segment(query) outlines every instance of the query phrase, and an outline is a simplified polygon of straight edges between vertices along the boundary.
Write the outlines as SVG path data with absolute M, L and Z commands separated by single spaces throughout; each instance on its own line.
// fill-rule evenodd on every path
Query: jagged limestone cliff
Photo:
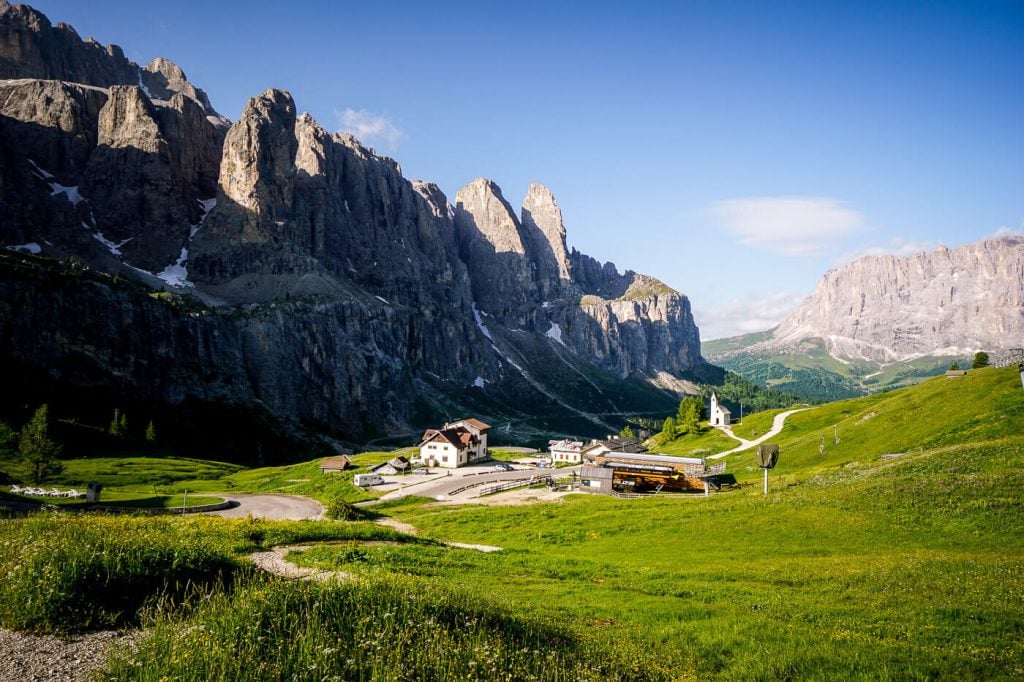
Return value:
M 3 364 L 42 386 L 74 386 L 159 405 L 230 405 L 278 420 L 291 432 L 311 431 L 348 439 L 415 428 L 430 420 L 470 412 L 523 433 L 595 433 L 618 427 L 622 415 L 670 409 L 686 377 L 706 370 L 687 299 L 659 282 L 567 250 L 561 212 L 549 189 L 531 185 L 518 218 L 494 182 L 480 178 L 459 192 L 453 207 L 436 185 L 406 180 L 396 162 L 369 151 L 350 135 L 329 133 L 297 108 L 289 93 L 272 89 L 250 100 L 239 120 L 229 125 L 174 64 L 160 57 L 144 68 L 125 59 L 119 48 L 81 41 L 70 27 L 53 26 L 36 11 L 0 0 L 0 86 L 0 228 L 4 245 L 54 258 L 73 256 L 100 271 L 82 288 L 40 274 L 41 262 L 26 256 L 20 266 L 5 256 L 9 277 L 0 289 L 0 320 L 10 332 L 1 348 Z M 145 294 L 145 287 L 196 299 L 198 308 Z M 122 291 L 121 277 L 135 278 L 145 286 Z

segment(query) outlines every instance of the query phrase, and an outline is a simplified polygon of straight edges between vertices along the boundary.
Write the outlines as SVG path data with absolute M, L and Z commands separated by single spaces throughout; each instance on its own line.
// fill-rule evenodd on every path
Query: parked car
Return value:
M 500 471 L 511 471 L 514 469 L 511 464 L 504 462 L 498 462 L 494 467 L 495 470 Z
M 414 469 L 412 473 L 418 475 L 426 475 L 430 474 L 430 470 L 426 467 L 421 467 Z

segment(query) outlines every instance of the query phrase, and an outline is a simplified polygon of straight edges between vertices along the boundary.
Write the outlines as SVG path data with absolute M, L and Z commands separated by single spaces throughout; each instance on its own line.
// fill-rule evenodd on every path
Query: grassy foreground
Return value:
M 189 616 L 155 614 L 152 630 L 135 651 L 115 656 L 107 675 L 116 680 L 456 680 L 625 680 L 646 678 L 643 653 L 624 661 L 598 643 L 552 620 L 517 613 L 484 600 L 468 598 L 464 593 L 407 577 L 391 575 L 383 578 L 321 584 L 289 583 L 267 579 L 252 579 L 230 595 L 218 594 L 211 599 L 194 602 Z
M 1015 371 L 984 370 L 951 382 L 941 378 L 904 391 L 824 405 L 793 416 L 777 439 L 783 453 L 766 498 L 756 484 L 719 495 L 624 500 L 575 494 L 559 504 L 449 507 L 419 497 L 374 507 L 419 527 L 421 537 L 498 545 L 505 549 L 489 554 L 413 540 L 373 524 L 319 522 L 265 523 L 240 520 L 43 515 L 0 523 L 0 577 L 10 581 L 0 593 L 0 624 L 21 629 L 65 631 L 114 623 L 143 622 L 150 626 L 136 653 L 120 652 L 111 662 L 107 678 L 148 680 L 379 679 L 1022 679 L 1024 670 L 1024 400 Z M 298 584 L 252 575 L 239 555 L 257 548 L 321 540 L 335 541 L 290 555 L 296 563 L 344 571 L 352 578 L 340 584 Z M 327 490 L 345 479 L 315 479 L 311 464 L 238 473 L 239 487 Z M 110 600 L 108 586 L 124 584 L 138 597 L 127 605 L 112 602 L 98 612 L 80 610 L 81 594 Z M 749 451 L 726 458 L 741 481 L 758 482 Z M 213 567 L 192 579 L 187 572 L 198 566 Z
M 413 539 L 385 527 L 369 523 L 298 522 L 269 522 L 207 517 L 147 517 L 52 513 L 35 514 L 25 518 L 0 520 L 0 577 L 4 581 L 0 596 L 0 626 L 28 632 L 71 632 L 136 623 L 141 609 L 159 599 L 178 604 L 195 587 L 208 589 L 231 582 L 248 565 L 239 560 L 241 554 L 276 545 L 298 542 L 351 540 L 368 541 L 408 541 Z

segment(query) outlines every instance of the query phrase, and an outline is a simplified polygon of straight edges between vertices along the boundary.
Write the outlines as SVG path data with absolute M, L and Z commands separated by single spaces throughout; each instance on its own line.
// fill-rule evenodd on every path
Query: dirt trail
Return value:
M 393 528 L 401 532 L 411 535 L 416 535 L 419 531 L 414 526 L 389 517 L 377 519 L 376 524 Z M 488 553 L 501 551 L 502 547 L 488 545 L 452 542 L 443 542 L 447 546 L 457 548 L 478 550 L 477 551 Z
M 268 551 L 249 554 L 249 557 L 259 569 L 283 578 L 297 580 L 310 580 L 323 581 L 335 579 L 339 580 L 348 579 L 351 575 L 341 571 L 331 571 L 297 566 L 283 558 L 291 551 L 303 551 L 311 548 L 315 545 L 292 545 L 275 547 Z
M 763 435 L 752 441 L 744 439 L 734 434 L 731 427 L 718 427 L 731 437 L 740 442 L 740 445 L 724 452 L 708 456 L 706 459 L 712 460 L 721 458 L 730 454 L 750 449 L 776 435 L 781 431 L 787 418 L 791 415 L 812 408 L 799 408 L 780 413 L 774 417 L 771 429 Z

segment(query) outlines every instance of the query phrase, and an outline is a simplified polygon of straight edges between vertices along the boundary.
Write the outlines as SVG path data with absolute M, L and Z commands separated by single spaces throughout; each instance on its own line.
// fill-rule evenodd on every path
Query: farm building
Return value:
M 549 440 L 549 449 L 553 463 L 565 462 L 570 463 L 580 463 L 582 459 L 581 451 L 584 445 L 582 441 L 575 441 L 567 439 L 561 440 Z
M 410 464 L 409 460 L 402 456 L 398 456 L 384 463 L 372 467 L 370 471 L 379 475 L 393 475 L 408 472 Z
M 343 471 L 353 466 L 350 459 L 347 455 L 339 455 L 341 456 L 324 459 L 320 464 L 321 473 L 336 472 Z
M 720 404 L 716 393 L 712 392 L 710 402 L 709 419 L 711 426 L 729 426 L 731 421 L 731 411 Z
M 612 488 L 614 472 L 612 469 L 601 467 L 584 466 L 581 470 L 580 477 L 580 484 L 579 491 L 586 492 L 608 494 L 612 494 Z
M 611 453 L 642 453 L 646 451 L 639 440 L 612 435 L 604 440 L 594 440 L 589 444 L 581 449 L 581 461 L 588 463 L 596 463 L 596 458 L 604 454 Z
M 419 445 L 421 461 L 426 465 L 447 468 L 455 468 L 486 459 L 488 455 L 487 440 L 487 432 L 490 426 L 475 419 L 465 419 L 446 424 L 440 429 L 428 429 L 424 434 Z
M 655 490 L 705 490 L 704 476 L 708 469 L 706 460 L 699 458 L 692 458 L 658 454 L 610 452 L 595 456 L 595 465 L 614 471 L 612 487 L 617 490 L 632 491 Z

